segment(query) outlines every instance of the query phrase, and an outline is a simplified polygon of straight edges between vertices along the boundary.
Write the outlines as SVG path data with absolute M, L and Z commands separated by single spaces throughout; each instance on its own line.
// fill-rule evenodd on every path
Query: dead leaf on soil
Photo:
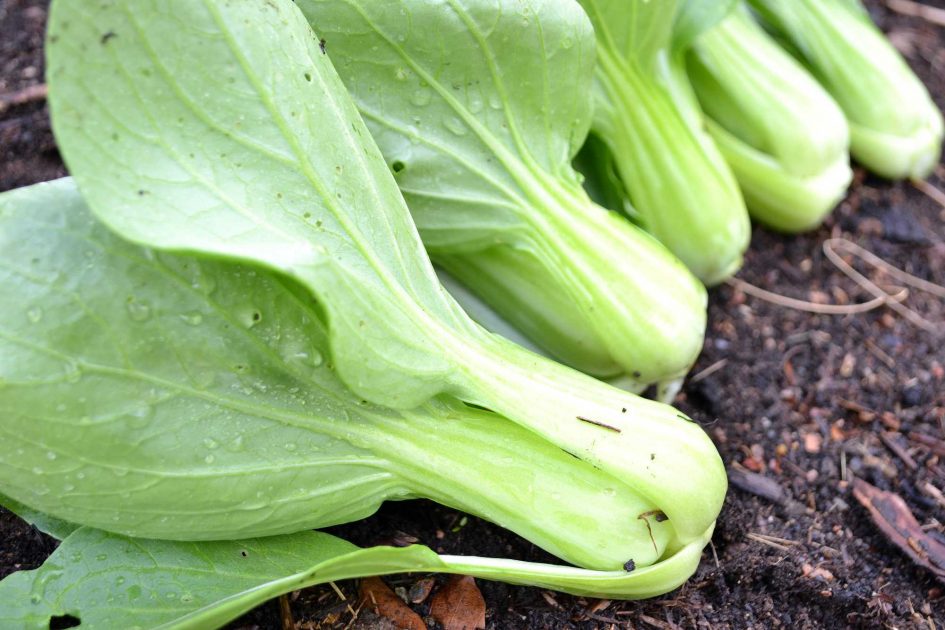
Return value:
M 426 630 L 426 625 L 418 614 L 411 609 L 378 577 L 370 577 L 362 580 L 360 586 L 360 595 L 361 605 L 378 615 L 389 620 L 399 628 L 410 630 Z
M 860 479 L 854 479 L 853 493 L 856 498 L 870 513 L 873 520 L 886 537 L 904 552 L 916 563 L 932 572 L 939 580 L 945 582 L 945 546 L 925 533 L 902 498 L 896 494 L 881 490 Z
M 431 605 L 431 614 L 434 619 L 443 626 L 445 630 L 473 630 L 485 628 L 485 603 L 481 593 L 472 577 L 468 576 L 453 576 L 446 585 L 434 595 Z

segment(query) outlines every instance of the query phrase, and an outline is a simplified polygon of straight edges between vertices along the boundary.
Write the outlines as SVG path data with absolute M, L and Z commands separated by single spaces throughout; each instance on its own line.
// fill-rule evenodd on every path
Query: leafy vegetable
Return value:
M 53 125 L 64 157 L 92 211 L 118 233 L 134 241 L 163 249 L 185 250 L 261 264 L 295 279 L 314 294 L 325 317 L 331 360 L 341 380 L 363 399 L 389 407 L 411 408 L 443 393 L 497 412 L 611 475 L 668 516 L 674 539 L 680 546 L 703 536 L 720 509 L 727 480 L 720 459 L 705 433 L 670 407 L 638 398 L 534 355 L 475 326 L 438 284 L 393 178 L 306 20 L 289 0 L 232 4 L 209 0 L 203 4 L 181 3 L 170 13 L 158 2 L 76 4 L 55 2 L 49 20 L 48 77 Z M 245 325 L 257 325 L 276 315 L 267 306 L 243 302 L 236 315 Z M 71 378 L 91 384 L 85 361 L 79 361 Z
M 621 481 L 496 415 L 445 399 L 431 401 L 418 409 L 397 411 L 364 402 L 338 380 L 327 354 L 327 334 L 306 291 L 288 279 L 261 270 L 194 257 L 157 253 L 124 242 L 91 218 L 71 180 L 63 180 L 0 195 L 0 299 L 14 307 L 0 325 L 0 406 L 5 410 L 0 489 L 16 501 L 68 521 L 142 537 L 188 540 L 234 539 L 288 533 L 350 521 L 372 514 L 384 500 L 424 496 L 502 524 L 562 558 L 589 568 L 617 570 L 631 557 L 641 568 L 659 560 L 674 538 L 672 523 L 638 517 L 660 509 Z
M 679 85 L 677 51 L 701 29 L 719 18 L 718 10 L 701 1 L 682 4 L 676 0 L 581 0 L 596 30 L 598 61 L 595 92 L 598 100 L 592 128 L 610 150 L 640 224 L 676 254 L 706 284 L 716 284 L 736 271 L 749 241 L 749 221 L 742 197 L 731 171 L 701 125 L 701 118 L 687 85 Z M 673 29 L 677 16 L 680 20 L 678 36 Z
M 858 0 L 799 0 L 791 2 L 764 0 L 748 0 L 768 25 L 787 41 L 801 61 L 806 65 L 838 103 L 846 116 L 850 127 L 851 152 L 854 158 L 879 175 L 891 178 L 923 178 L 934 168 L 940 154 L 943 131 L 942 116 L 925 88 L 891 44 L 875 26 Z
M 852 176 L 848 162 L 849 132 L 843 113 L 821 86 L 752 19 L 742 6 L 699 37 L 687 59 L 688 76 L 706 116 L 707 129 L 734 172 L 754 219 L 780 230 L 795 232 L 816 227 L 843 196 Z
M 0 583 L 0 623 L 5 627 L 47 629 L 51 618 L 71 615 L 90 628 L 215 628 L 273 597 L 312 585 L 364 575 L 404 572 L 460 572 L 488 579 L 499 579 L 581 594 L 639 599 L 672 590 L 698 560 L 705 540 L 688 545 L 665 563 L 633 571 L 596 572 L 548 565 L 470 557 L 439 556 L 423 546 L 358 548 L 338 538 L 317 531 L 250 540 L 194 543 L 131 539 L 83 527 L 67 538 L 40 569 L 13 574 Z
M 601 376 L 632 375 L 640 385 L 683 377 L 700 351 L 705 323 L 705 291 L 687 270 L 652 237 L 589 200 L 569 162 L 585 139 L 591 119 L 594 42 L 592 27 L 580 7 L 569 0 L 555 0 L 528 6 L 516 0 L 439 2 L 431 0 L 412 1 L 408 7 L 360 0 L 305 0 L 297 3 L 326 44 L 326 49 L 355 100 L 401 188 L 430 256 L 552 355 L 581 370 Z

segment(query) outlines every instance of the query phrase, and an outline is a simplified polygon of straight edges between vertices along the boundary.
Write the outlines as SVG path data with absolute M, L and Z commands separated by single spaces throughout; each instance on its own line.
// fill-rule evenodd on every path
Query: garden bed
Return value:
M 702 356 L 676 402 L 712 435 L 733 478 L 730 493 L 698 573 L 682 589 L 648 602 L 601 602 L 495 583 L 480 582 L 489 628 L 741 628 L 942 627 L 945 623 L 945 585 L 890 542 L 851 491 L 854 477 L 902 497 L 928 536 L 945 541 L 945 358 L 942 340 L 887 308 L 841 316 L 815 315 L 761 300 L 730 284 L 711 291 L 708 331 Z M 866 301 L 871 297 L 824 256 L 821 243 L 836 236 L 853 241 L 906 272 L 945 285 L 945 208 L 912 185 L 872 180 L 859 170 L 848 197 L 817 232 L 790 238 L 756 228 L 740 279 L 772 292 L 809 301 L 848 304 Z M 42 84 L 42 39 L 47 3 L 33 0 L 8 0 L 0 6 L 0 95 L 19 95 L 13 102 L 0 101 L 0 191 L 65 175 L 48 123 Z M 533 545 L 493 525 L 426 502 L 389 504 L 367 521 L 333 528 L 331 532 L 361 545 L 416 541 L 446 553 L 552 560 Z M 873 14 L 930 89 L 940 107 L 945 106 L 945 30 L 922 19 L 898 15 L 874 1 Z M 387 627 L 359 606 L 356 582 L 306 590 L 288 597 L 289 608 L 300 628 Z M 0 509 L 0 576 L 40 565 L 56 543 Z M 273 601 L 233 623 L 232 627 L 283 628 L 284 617 Z M 913 290 L 905 304 L 932 322 L 945 322 L 945 302 Z M 397 576 L 386 582 L 408 589 L 424 576 Z M 945 190 L 945 169 L 940 165 L 930 184 Z M 429 613 L 431 597 L 412 607 L 423 616 Z M 867 275 L 882 280 L 871 268 L 860 266 Z

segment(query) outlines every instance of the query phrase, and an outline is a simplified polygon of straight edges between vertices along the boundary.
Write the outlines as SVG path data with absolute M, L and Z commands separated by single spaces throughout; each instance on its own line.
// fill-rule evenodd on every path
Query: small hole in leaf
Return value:
M 391 165 L 391 169 L 396 173 L 402 172 L 405 168 L 405 164 L 401 161 L 397 160 L 399 161 L 394 161 Z
M 54 616 L 50 618 L 49 627 L 50 630 L 62 630 L 79 626 L 81 622 L 79 618 L 68 614 L 66 615 Z

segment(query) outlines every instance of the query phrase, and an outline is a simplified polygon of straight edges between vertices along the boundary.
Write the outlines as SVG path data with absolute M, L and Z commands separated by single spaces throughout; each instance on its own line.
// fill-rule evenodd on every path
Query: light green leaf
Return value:
M 872 171 L 889 178 L 921 178 L 927 176 L 938 162 L 945 128 L 941 113 L 930 97 L 925 87 L 885 36 L 874 24 L 858 0 L 798 0 L 790 2 L 773 2 L 769 0 L 748 0 L 771 28 L 788 41 L 791 47 L 836 101 L 846 116 L 850 127 L 851 152 L 854 158 Z
M 697 40 L 687 59 L 687 72 L 707 118 L 707 128 L 735 173 L 754 219 L 778 229 L 793 232 L 815 228 L 843 196 L 852 177 L 849 161 L 849 130 L 842 111 L 829 95 L 805 69 L 767 34 L 742 6 Z
M 673 29 L 672 50 L 673 55 L 682 54 L 691 47 L 702 34 L 712 29 L 734 11 L 739 4 L 739 0 L 682 0 L 676 15 Z
M 93 211 L 108 225 L 129 239 L 156 247 L 205 252 L 255 262 L 293 274 L 317 293 L 330 323 L 332 357 L 346 381 L 367 398 L 411 408 L 441 390 L 451 367 L 432 332 L 433 322 L 450 322 L 452 308 L 443 296 L 400 195 L 354 107 L 303 17 L 290 2 L 223 4 L 217 1 L 175 3 L 173 11 L 162 2 L 54 2 L 48 36 L 48 73 L 53 124 L 65 160 Z
M 517 0 L 411 2 L 409 7 L 356 0 L 303 0 L 299 5 L 319 35 L 354 98 L 402 190 L 431 257 L 538 344 L 569 365 L 599 376 L 633 375 L 640 386 L 684 375 L 703 346 L 705 291 L 684 267 L 655 240 L 589 201 L 569 163 L 586 137 L 591 118 L 594 45 L 592 27 L 580 7 L 570 0 L 524 3 Z
M 733 175 L 715 145 L 701 127 L 701 118 L 689 87 L 682 76 L 672 50 L 672 28 L 679 6 L 677 1 L 617 0 L 580 0 L 595 27 L 598 57 L 594 132 L 608 146 L 636 214 L 635 219 L 683 261 L 705 284 L 716 284 L 737 271 L 750 237 L 747 211 Z
M 631 487 L 496 415 L 442 399 L 411 411 L 396 411 L 367 404 L 340 383 L 326 354 L 327 342 L 312 301 L 295 283 L 255 268 L 153 252 L 120 240 L 90 216 L 70 179 L 0 194 L 0 302 L 10 305 L 0 325 L 0 405 L 5 411 L 0 430 L 0 491 L 19 502 L 69 521 L 137 536 L 193 540 L 249 537 L 292 532 L 354 520 L 372 514 L 383 500 L 421 496 L 480 515 L 521 534 L 551 552 L 585 567 L 618 568 L 631 557 L 642 567 L 659 559 L 673 535 L 671 523 L 637 518 L 659 506 L 640 497 Z
M 438 556 L 425 546 L 360 548 L 328 534 L 312 532 L 242 541 L 190 543 L 131 539 L 83 527 L 67 538 L 40 569 L 12 574 L 0 583 L 0 626 L 46 630 L 52 617 L 70 615 L 82 621 L 83 628 L 151 628 L 198 629 L 218 627 L 271 598 L 312 585 L 367 575 L 413 572 L 461 573 L 591 596 L 633 599 L 666 592 L 680 585 L 679 576 L 691 573 L 707 538 L 678 552 L 669 563 L 632 571 L 596 572 L 552 565 L 476 557 Z

